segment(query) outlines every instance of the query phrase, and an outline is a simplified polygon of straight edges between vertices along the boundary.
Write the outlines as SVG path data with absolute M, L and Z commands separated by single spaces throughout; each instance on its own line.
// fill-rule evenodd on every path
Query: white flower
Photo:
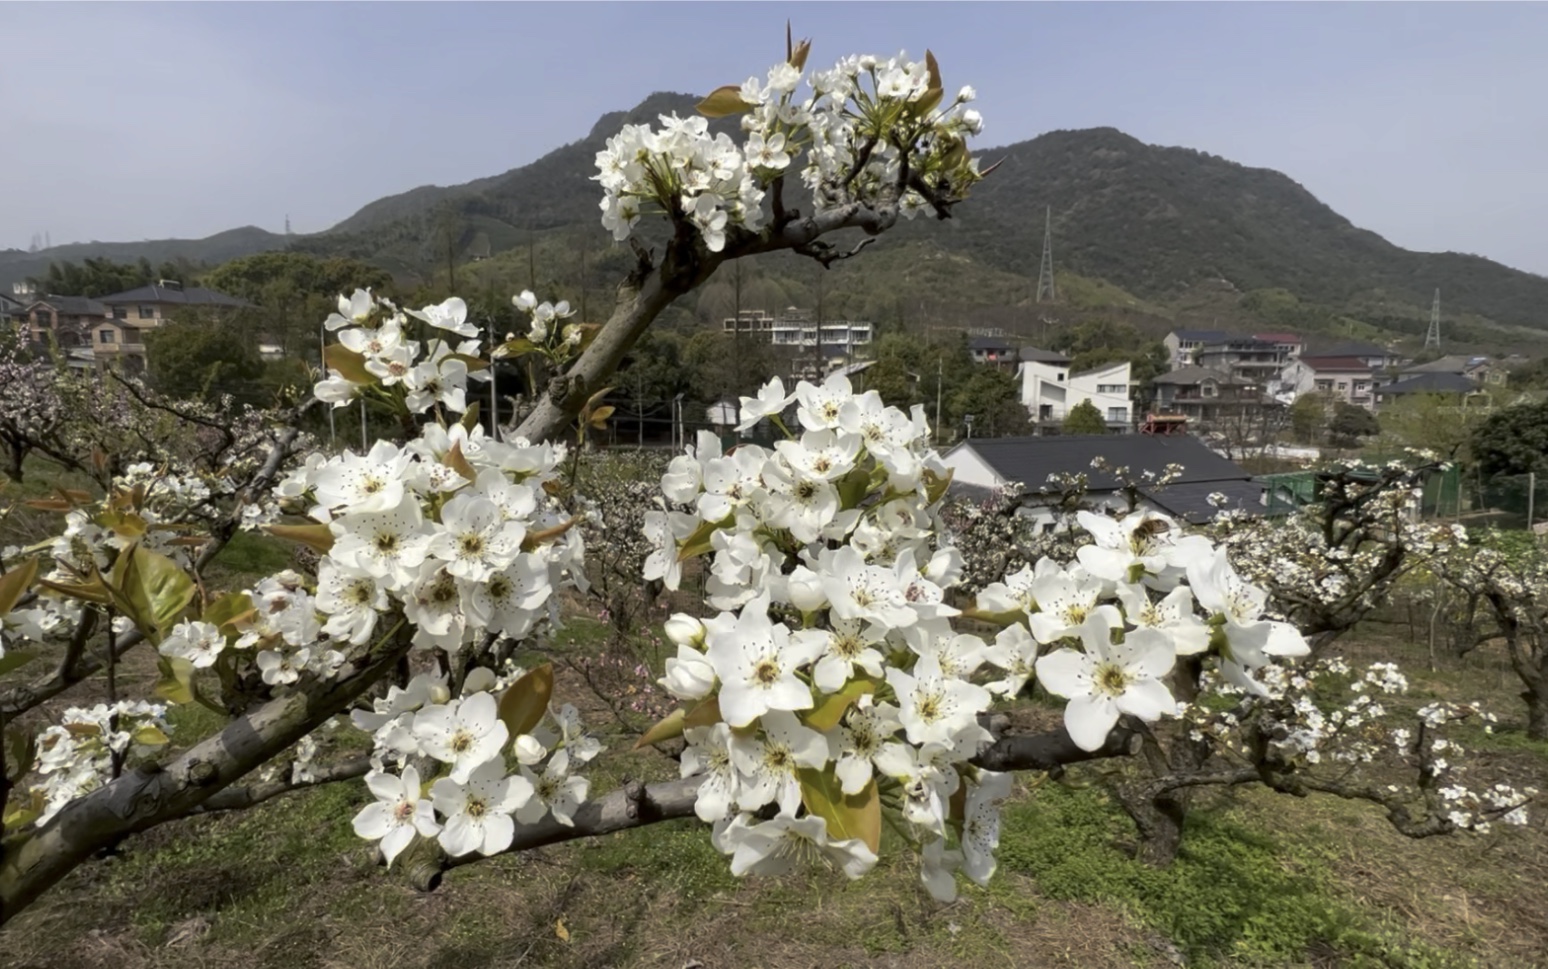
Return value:
M 322 561 L 318 568 L 318 590 L 314 606 L 328 617 L 323 629 L 329 636 L 356 644 L 364 644 L 372 634 L 380 611 L 388 608 L 388 596 L 378 584 L 378 579 L 363 569 L 341 563 L 330 558 Z
M 994 644 L 985 650 L 984 658 L 988 663 L 1005 671 L 1007 675 L 985 686 L 992 692 L 1011 698 L 1018 695 L 1035 672 L 1034 664 L 1037 657 L 1039 645 L 1026 628 L 1019 623 L 1014 623 L 998 632 Z
M 526 807 L 533 795 L 531 785 L 525 777 L 507 776 L 501 761 L 493 760 L 479 766 L 461 781 L 448 777 L 437 779 L 431 790 L 434 808 L 448 818 L 439 835 L 439 843 L 453 858 L 476 851 L 487 856 L 503 851 L 512 844 L 515 829 L 511 813 Z
M 300 669 L 304 668 L 308 652 L 304 649 L 295 654 L 287 655 L 271 650 L 260 651 L 257 655 L 255 661 L 264 682 L 272 686 L 291 684 L 297 681 Z
M 418 311 L 406 310 L 409 314 L 430 324 L 435 327 L 453 332 L 461 336 L 470 338 L 478 336 L 479 330 L 475 325 L 467 321 L 467 306 L 464 300 L 453 296 L 440 304 L 427 306 Z
M 963 854 L 959 849 L 947 847 L 944 838 L 937 838 L 924 845 L 921 851 L 921 878 L 927 890 L 935 900 L 944 903 L 955 902 L 958 892 L 953 872 L 961 868 L 963 863 Z
M 781 414 L 793 398 L 785 393 L 782 380 L 775 376 L 770 382 L 760 389 L 756 397 L 740 397 L 740 420 L 736 430 L 747 431 L 763 419 Z
M 534 790 L 531 798 L 517 811 L 517 817 L 524 824 L 536 823 L 549 811 L 560 824 L 573 827 L 573 814 L 587 798 L 589 783 L 585 778 L 568 775 L 569 752 L 561 749 L 554 754 L 540 776 L 535 774 L 526 765 L 519 768 Z
M 866 563 L 853 547 L 845 546 L 821 563 L 822 584 L 834 616 L 840 619 L 873 621 L 887 628 L 908 626 L 917 619 L 917 614 L 910 606 L 904 589 L 899 582 L 895 571 Z
M 474 582 L 486 581 L 495 571 L 509 566 L 520 551 L 527 530 L 520 522 L 505 519 L 493 501 L 478 495 L 463 493 L 452 498 L 442 509 L 442 528 L 429 540 L 427 552 L 449 563 L 446 568 L 451 575 Z
M 732 875 L 739 877 L 746 875 L 775 876 L 787 873 L 798 867 L 826 861 L 836 865 L 851 879 L 860 878 L 875 865 L 877 857 L 860 839 L 830 840 L 826 821 L 818 815 L 808 815 L 798 819 L 786 811 L 767 821 L 738 828 L 730 839 L 734 846 L 731 868 Z
M 936 656 L 924 656 L 916 664 L 912 675 L 896 667 L 886 669 L 886 677 L 898 698 L 900 706 L 899 718 L 911 744 L 937 743 L 949 747 L 956 743 L 959 734 L 970 735 L 970 728 L 976 728 L 976 716 L 986 710 L 992 701 L 989 691 L 981 686 L 943 675 Z
M 1128 633 L 1123 644 L 1111 643 L 1111 624 L 1106 616 L 1094 615 L 1079 630 L 1086 652 L 1063 647 L 1037 660 L 1036 669 L 1039 680 L 1049 692 L 1068 698 L 1063 721 L 1073 741 L 1085 751 L 1100 749 L 1122 712 L 1151 722 L 1175 710 L 1176 703 L 1161 678 L 1171 671 L 1176 656 L 1169 636 L 1153 629 L 1137 629 Z
M 414 767 L 404 767 L 401 777 L 378 771 L 370 772 L 365 778 L 368 788 L 378 800 L 365 806 L 353 819 L 353 826 L 357 835 L 367 840 L 379 840 L 381 852 L 389 867 L 395 858 L 413 839 L 415 832 L 427 837 L 437 834 L 441 827 L 435 820 L 431 802 L 422 798 L 420 778 Z
M 685 646 L 697 649 L 704 645 L 705 629 L 704 625 L 700 620 L 685 613 L 674 613 L 664 624 L 664 633 L 669 641 L 679 646 Z
M 739 773 L 737 803 L 742 810 L 757 810 L 772 800 L 777 802 L 783 811 L 794 812 L 801 801 L 801 792 L 796 770 L 802 767 L 820 769 L 828 762 L 830 752 L 827 740 L 823 735 L 801 724 L 791 712 L 776 711 L 765 714 L 761 721 L 762 730 L 749 735 L 733 735 L 730 743 L 732 762 Z
M 665 676 L 656 681 L 676 698 L 686 700 L 700 700 L 709 694 L 716 682 L 716 671 L 705 654 L 688 645 L 679 645 L 676 657 L 668 657 L 665 662 Z
M 696 794 L 695 814 L 708 824 L 727 818 L 736 803 L 739 785 L 738 774 L 732 761 L 730 728 L 725 723 L 717 723 L 711 726 L 690 728 L 684 732 L 688 744 L 683 751 L 680 768 L 682 778 L 704 775 Z
M 980 771 L 976 783 L 969 784 L 964 815 L 961 843 L 965 861 L 964 869 L 969 878 L 981 886 L 987 886 L 996 868 L 994 852 L 999 844 L 1000 806 L 1010 795 L 1012 787 L 1011 774 Z
M 201 669 L 211 667 L 220 653 L 226 647 L 226 638 L 214 624 L 197 621 L 178 623 L 170 633 L 159 645 L 158 650 L 162 655 L 187 659 L 195 669 Z M 32 638 L 42 638 L 40 633 Z
M 453 766 L 449 778 L 459 784 L 465 783 L 477 767 L 497 759 L 508 738 L 508 728 L 498 717 L 498 703 L 491 693 L 479 693 L 447 704 L 427 706 L 415 716 L 413 729 L 426 755 Z
M 797 668 L 815 660 L 823 645 L 809 640 L 793 640 L 784 624 L 772 624 L 767 613 L 770 598 L 765 594 L 746 604 L 730 631 L 709 631 L 707 657 L 722 685 L 718 700 L 722 717 L 731 727 L 744 727 L 769 710 L 804 710 L 813 706 L 811 691 L 795 674 Z
M 829 734 L 830 749 L 835 755 L 835 772 L 845 795 L 858 795 L 873 778 L 873 759 L 901 727 L 897 714 L 897 709 L 889 704 L 875 704 L 870 694 L 864 694 L 847 714 L 842 724 Z
M 822 692 L 831 693 L 839 691 L 849 680 L 856 666 L 869 676 L 879 679 L 883 676 L 883 656 L 875 647 L 885 639 L 885 628 L 855 620 L 833 619 L 833 631 L 818 629 L 801 630 L 793 634 L 792 639 L 807 643 L 818 651 L 820 656 L 814 669 L 813 681 Z

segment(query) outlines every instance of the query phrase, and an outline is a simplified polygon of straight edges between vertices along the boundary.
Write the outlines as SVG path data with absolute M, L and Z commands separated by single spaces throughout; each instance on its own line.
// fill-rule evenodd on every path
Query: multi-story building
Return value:
M 1348 403 L 1374 410 L 1375 402 L 1374 390 L 1375 374 L 1366 360 L 1352 356 L 1319 356 L 1300 356 L 1288 362 L 1280 373 L 1279 384 L 1281 394 L 1291 399 L 1306 393 L 1324 394 L 1331 401 Z
M 968 350 L 975 363 L 986 364 L 1008 369 L 1015 367 L 1018 361 L 1017 346 L 1002 337 L 977 336 L 968 338 Z
M 1203 330 L 1181 329 L 1170 332 L 1163 340 L 1169 354 L 1171 370 L 1195 364 L 1194 353 L 1201 347 L 1231 339 L 1232 335 L 1223 330 Z
M 1251 334 L 1252 338 L 1261 341 L 1274 344 L 1282 353 L 1285 359 L 1301 355 L 1305 350 L 1305 339 L 1293 333 L 1281 332 L 1260 332 Z
M 1230 373 L 1199 366 L 1190 366 L 1159 375 L 1153 382 L 1152 410 L 1159 414 L 1184 416 L 1188 418 L 1191 426 L 1208 426 L 1213 423 L 1237 420 L 1245 415 L 1258 413 L 1264 406 L 1263 385 Z
M 726 318 L 723 322 L 723 331 L 729 334 L 750 334 L 776 346 L 796 348 L 815 349 L 820 342 L 823 348 L 837 347 L 847 351 L 853 348 L 870 346 L 874 337 L 874 323 L 843 320 L 825 320 L 819 325 L 808 312 L 790 307 L 777 317 L 760 310 L 745 310 L 737 317 Z
M 1495 365 L 1487 356 L 1475 356 L 1467 357 L 1454 355 L 1444 357 L 1421 364 L 1414 364 L 1403 369 L 1399 375 L 1399 380 L 1426 374 L 1447 374 L 1465 377 L 1480 384 L 1502 385 L 1506 382 L 1507 374 L 1503 368 Z
M 78 296 L 31 295 L 18 318 L 27 341 L 35 347 L 45 347 L 51 344 L 65 350 L 92 347 L 92 330 L 111 317 L 111 310 L 100 301 Z
M 1350 342 L 1323 350 L 1319 350 L 1311 355 L 1321 358 L 1357 358 L 1371 371 L 1381 371 L 1393 369 L 1403 365 L 1404 359 L 1398 353 L 1370 343 L 1362 342 Z M 1302 356 L 1308 355 L 1303 351 Z
M 143 371 L 145 364 L 144 332 L 187 315 L 190 310 L 233 310 L 251 306 L 248 302 L 204 287 L 186 287 L 178 281 L 161 280 L 154 284 L 103 297 L 98 301 L 108 309 L 107 317 L 91 327 L 91 345 L 98 360 L 104 363 L 117 363 L 134 372 Z
M 1194 350 L 1192 358 L 1195 366 L 1229 374 L 1243 381 L 1265 387 L 1276 379 L 1290 357 L 1278 344 L 1249 337 L 1234 337 L 1223 341 L 1207 344 Z
M 1129 362 L 1109 364 L 1081 373 L 1070 373 L 1070 360 L 1062 355 L 1026 346 L 1020 350 L 1019 374 L 1022 382 L 1022 402 L 1041 432 L 1056 431 L 1073 408 L 1084 401 L 1090 401 L 1103 416 L 1110 432 L 1127 432 L 1132 427 L 1131 374 Z

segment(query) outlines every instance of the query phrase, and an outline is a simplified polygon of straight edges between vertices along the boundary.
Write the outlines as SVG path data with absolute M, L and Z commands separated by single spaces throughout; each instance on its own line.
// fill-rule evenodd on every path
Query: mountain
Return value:
M 150 240 L 139 242 L 100 242 L 74 243 L 32 252 L 16 249 L 0 250 L 0 286 L 8 292 L 11 284 L 32 277 L 42 277 L 51 262 L 80 262 L 88 258 L 105 258 L 120 262 L 135 262 L 144 257 L 154 264 L 181 261 L 196 264 L 213 265 L 253 253 L 287 248 L 288 237 L 251 226 L 246 226 L 195 240 L 178 239 Z
M 909 258 L 878 259 L 883 248 L 938 258 L 995 283 L 976 291 L 953 285 L 948 273 L 941 299 L 956 305 L 1019 306 L 1027 315 L 1041 255 L 1045 208 L 1052 214 L 1055 263 L 1061 271 L 1108 283 L 1125 297 L 1117 304 L 1161 319 L 1274 323 L 1355 333 L 1376 328 L 1392 336 L 1422 334 L 1433 292 L 1440 288 L 1448 331 L 1508 341 L 1524 327 L 1548 333 L 1548 280 L 1475 255 L 1409 252 L 1349 222 L 1283 173 L 1244 166 L 1191 149 L 1149 145 L 1112 128 L 1056 131 L 980 154 L 987 162 L 1004 161 L 949 221 L 905 223 L 862 257 L 844 265 L 844 276 L 879 293 L 912 291 Z M 326 232 L 287 239 L 249 227 L 202 240 L 59 247 L 42 253 L 0 252 L 0 282 L 37 272 L 51 258 L 170 256 L 209 262 L 283 245 L 312 254 L 359 257 L 412 280 L 444 272 L 449 251 L 458 263 L 510 253 L 494 262 L 525 281 L 528 246 L 558 258 L 564 279 L 577 255 L 587 270 L 574 281 L 583 288 L 607 285 L 592 277 L 625 258 L 599 226 L 593 156 L 624 123 L 652 123 L 659 113 L 691 113 L 695 96 L 656 92 L 628 111 L 605 114 L 584 138 L 555 149 L 530 164 L 462 185 L 420 187 L 372 202 Z M 801 295 L 813 265 L 799 258 L 758 259 L 761 267 L 778 275 L 770 290 Z M 1278 306 L 1277 316 L 1253 308 Z M 712 122 L 732 130 L 734 120 Z

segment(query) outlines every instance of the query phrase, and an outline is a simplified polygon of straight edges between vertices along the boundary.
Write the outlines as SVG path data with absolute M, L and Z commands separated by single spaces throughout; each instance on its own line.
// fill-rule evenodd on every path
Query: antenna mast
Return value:
M 1440 327 L 1440 290 L 1436 288 L 1430 318 L 1429 326 L 1424 345 L 1425 349 L 1435 348 L 1439 349 L 1441 344 Z
M 1037 291 L 1036 302 L 1054 302 L 1056 298 L 1053 263 L 1051 228 L 1051 206 L 1045 208 L 1045 236 Z

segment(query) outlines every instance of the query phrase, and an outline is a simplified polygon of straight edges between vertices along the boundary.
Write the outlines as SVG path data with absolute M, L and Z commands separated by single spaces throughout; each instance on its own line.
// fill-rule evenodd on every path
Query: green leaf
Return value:
M 548 707 L 553 691 L 553 668 L 551 663 L 540 666 L 529 672 L 514 683 L 500 696 L 498 707 L 499 717 L 507 726 L 512 742 L 519 735 L 529 733 L 541 720 Z
M 37 573 L 38 562 L 37 558 L 29 558 L 19 566 L 0 576 L 0 616 L 7 614 L 13 609 L 30 587 Z
M 365 368 L 366 359 L 364 355 L 339 344 L 331 344 L 324 349 L 324 359 L 326 367 L 337 372 L 348 381 L 358 384 L 374 384 L 378 379 Z
M 740 97 L 740 85 L 725 85 L 712 92 L 696 105 L 696 110 L 706 117 L 714 118 L 731 116 L 745 113 L 753 107 Z
M 441 463 L 469 482 L 475 481 L 477 473 L 462 453 L 461 442 L 453 443 L 451 448 L 442 459 Z
M 478 425 L 480 413 L 480 402 L 476 400 L 469 405 L 459 422 L 465 431 L 472 432 L 474 428 Z
M 5 755 L 5 774 L 7 781 L 14 784 L 31 769 L 36 753 L 35 738 L 30 730 L 13 727 L 6 730 L 4 735 Z
M 498 348 L 500 356 L 509 357 L 516 357 L 535 352 L 540 349 L 527 338 L 515 338 L 504 343 Z
M 837 726 L 847 711 L 862 695 L 875 693 L 878 684 L 869 678 L 861 677 L 850 681 L 840 690 L 826 697 L 804 717 L 805 723 L 813 729 L 823 732 L 830 730 Z
M 121 555 L 114 569 L 114 586 L 132 608 L 128 611 L 142 631 L 155 642 L 178 621 L 192 601 L 197 590 L 194 582 L 180 566 L 170 558 L 134 544 L 127 555 Z
M 300 543 L 325 554 L 331 551 L 334 541 L 334 537 L 329 525 L 320 523 L 311 525 L 270 525 L 265 527 L 265 531 L 275 536 Z
M 218 598 L 207 607 L 200 620 L 214 625 L 226 631 L 224 627 L 245 620 L 255 613 L 256 607 L 247 593 L 228 593 Z
M 134 743 L 147 746 L 159 746 L 169 743 L 170 739 L 156 724 L 147 723 L 139 726 L 130 737 Z
M 724 522 L 702 522 L 683 542 L 679 550 L 678 561 L 685 561 L 711 552 L 713 548 L 710 537 L 723 526 Z
M 190 662 L 180 657 L 161 657 L 157 664 L 163 676 L 153 689 L 153 695 L 175 704 L 185 704 L 195 702 L 196 698 L 192 681 L 194 669 Z
M 925 470 L 922 475 L 926 486 L 926 495 L 928 503 L 933 504 L 939 501 L 946 493 L 953 479 L 955 471 L 954 467 L 948 469 L 944 476 L 940 476 L 931 470 Z
M 918 101 L 913 104 L 913 109 L 919 117 L 927 116 L 943 99 L 943 84 L 938 63 L 932 52 L 927 49 L 925 57 L 929 78 L 927 89 Z
M 797 770 L 803 802 L 809 812 L 823 818 L 827 823 L 829 836 L 837 840 L 859 838 L 873 853 L 879 850 L 881 827 L 880 801 L 874 777 L 859 794 L 851 796 L 843 795 L 841 783 L 835 775 L 833 764 L 821 771 L 805 768 Z
M 22 649 L 12 649 L 7 651 L 0 658 L 0 676 L 20 668 L 35 659 L 37 655 L 34 651 Z
M 490 365 L 489 361 L 481 357 L 468 354 L 458 353 L 451 353 L 448 358 L 459 360 L 465 364 L 469 372 L 478 372 L 489 369 Z
M 63 596 L 101 605 L 107 605 L 113 602 L 113 598 L 99 576 L 94 575 L 87 583 L 64 583 L 47 580 L 39 580 L 38 585 Z

